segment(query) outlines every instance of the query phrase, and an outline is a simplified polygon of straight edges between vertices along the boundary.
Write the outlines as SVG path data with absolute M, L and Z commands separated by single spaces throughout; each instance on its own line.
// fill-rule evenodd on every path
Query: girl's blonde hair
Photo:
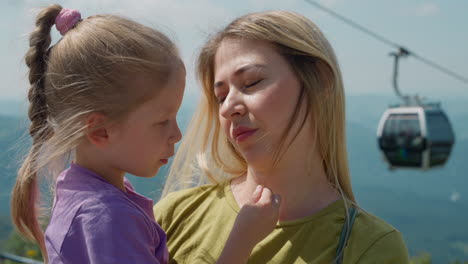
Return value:
M 206 183 L 219 183 L 244 174 L 247 170 L 247 163 L 228 141 L 225 135 L 221 131 L 218 116 L 218 105 L 213 89 L 215 69 L 214 60 L 218 48 L 224 39 L 243 39 L 264 41 L 272 45 L 287 61 L 302 84 L 301 93 L 308 115 L 315 123 L 315 132 L 310 137 L 316 136 L 316 143 L 324 165 L 329 182 L 337 189 L 346 200 L 355 201 L 351 186 L 348 164 L 345 135 L 345 105 L 343 84 L 339 67 L 331 46 L 317 26 L 304 16 L 292 12 L 270 11 L 245 15 L 235 20 L 224 29 L 209 39 L 202 49 L 198 61 L 198 76 L 203 88 L 203 96 L 196 112 L 179 147 L 165 185 L 163 196 L 172 191 Z M 291 123 L 297 121 L 300 104 L 298 105 Z M 290 131 L 285 131 L 284 138 Z M 305 120 L 299 120 L 304 125 Z M 275 153 L 277 157 L 282 155 Z
M 31 121 L 29 132 L 32 138 L 32 146 L 18 173 L 12 196 L 12 218 L 15 225 L 23 235 L 38 242 L 44 257 L 47 259 L 43 233 L 38 220 L 39 213 L 38 198 L 38 173 L 55 169 L 51 174 L 54 179 L 65 167 L 67 162 L 62 162 L 84 139 L 86 128 L 83 121 L 89 113 L 96 112 L 103 114 L 112 122 L 122 121 L 128 113 L 155 95 L 157 89 L 130 88 L 127 86 L 133 75 L 143 73 L 148 74 L 164 86 L 169 75 L 180 61 L 177 49 L 171 40 L 160 32 L 124 18 L 112 15 L 98 15 L 87 18 L 79 22 L 54 45 L 50 47 L 51 39 L 50 31 L 58 14 L 63 8 L 59 5 L 53 5 L 42 10 L 36 18 L 36 28 L 30 35 L 30 46 L 25 58 L 29 71 L 30 87 L 28 97 L 30 103 L 28 115 Z

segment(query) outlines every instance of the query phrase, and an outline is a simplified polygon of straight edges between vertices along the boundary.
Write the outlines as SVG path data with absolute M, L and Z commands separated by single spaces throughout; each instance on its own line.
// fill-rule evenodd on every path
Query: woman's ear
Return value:
M 86 137 L 90 143 L 98 147 L 102 147 L 106 146 L 109 142 L 109 135 L 108 131 L 109 129 L 109 125 L 107 117 L 101 113 L 94 112 L 88 115 L 85 121 L 86 123 Z

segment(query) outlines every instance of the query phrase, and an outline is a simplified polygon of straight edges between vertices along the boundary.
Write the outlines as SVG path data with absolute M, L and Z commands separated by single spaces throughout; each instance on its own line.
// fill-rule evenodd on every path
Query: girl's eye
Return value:
M 170 120 L 164 120 L 166 121 L 158 122 L 157 125 L 161 126 L 165 126 L 169 124 Z
M 245 88 L 249 88 L 254 86 L 262 81 L 262 79 L 255 81 L 246 85 L 245 84 Z

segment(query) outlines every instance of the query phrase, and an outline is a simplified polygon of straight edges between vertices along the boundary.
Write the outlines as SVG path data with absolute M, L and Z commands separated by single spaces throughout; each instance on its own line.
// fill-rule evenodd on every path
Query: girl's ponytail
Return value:
M 12 219 L 19 232 L 27 237 L 36 241 L 39 245 L 44 257 L 46 255 L 43 231 L 38 221 L 38 198 L 39 194 L 37 174 L 38 169 L 36 164 L 39 151 L 43 142 L 49 139 L 53 133 L 53 129 L 48 123 L 47 97 L 45 91 L 44 83 L 46 76 L 47 60 L 49 48 L 51 41 L 51 36 L 50 32 L 57 16 L 62 9 L 61 5 L 53 5 L 42 10 L 36 18 L 36 29 L 31 33 L 29 41 L 29 46 L 25 59 L 26 63 L 29 68 L 29 81 L 31 85 L 29 90 L 28 97 L 30 103 L 28 113 L 31 122 L 29 132 L 32 138 L 32 146 L 18 173 L 12 196 Z

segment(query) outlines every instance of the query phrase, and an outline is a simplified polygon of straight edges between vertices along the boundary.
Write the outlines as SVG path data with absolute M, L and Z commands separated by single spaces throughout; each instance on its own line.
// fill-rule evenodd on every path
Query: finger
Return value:
M 267 187 L 263 187 L 263 191 L 262 191 L 260 199 L 259 198 L 258 203 L 264 204 L 268 204 L 272 202 L 273 196 L 273 195 L 272 191 L 268 188 Z
M 257 186 L 253 193 L 252 192 L 251 200 L 253 203 L 257 203 L 261 197 L 262 193 L 263 187 L 262 185 L 257 185 Z

